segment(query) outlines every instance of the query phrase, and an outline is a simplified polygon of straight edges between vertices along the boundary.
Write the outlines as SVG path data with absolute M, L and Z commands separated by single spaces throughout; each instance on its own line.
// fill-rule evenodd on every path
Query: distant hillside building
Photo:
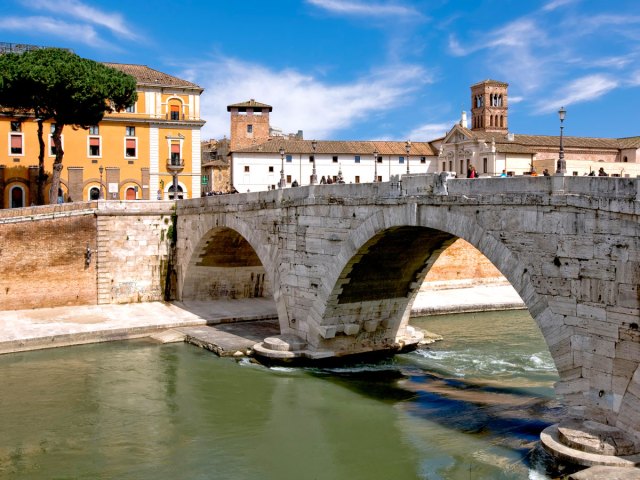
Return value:
M 512 175 L 542 174 L 545 169 L 554 175 L 559 152 L 559 136 L 522 135 L 508 132 L 508 83 L 492 80 L 484 80 L 471 86 L 471 126 L 468 125 L 466 112 L 462 112 L 461 119 L 443 137 L 424 142 L 303 140 L 286 136 L 275 136 L 270 133 L 269 118 L 272 107 L 252 100 L 228 106 L 227 110 L 231 113 L 231 182 L 240 192 L 265 190 L 276 188 L 282 183 L 290 187 L 294 181 L 301 185 L 312 184 L 314 164 L 318 184 L 323 178 L 335 181 L 339 176 L 347 183 L 387 181 L 406 173 L 432 173 L 447 171 L 466 177 L 469 166 L 473 165 L 480 176 L 498 176 L 504 171 Z M 618 176 L 635 176 L 640 174 L 640 136 L 627 138 L 594 138 L 565 136 L 563 140 L 564 154 L 567 166 L 567 175 L 586 175 L 603 167 L 608 174 Z
M 178 196 L 184 198 L 201 197 L 200 129 L 205 123 L 200 117 L 200 95 L 204 89 L 195 84 L 142 65 L 105 63 L 136 78 L 138 97 L 135 105 L 125 111 L 106 115 L 103 121 L 87 130 L 65 127 L 62 137 L 64 152 L 61 186 L 65 201 L 84 201 L 102 198 L 109 200 L 164 199 L 173 198 L 172 175 L 168 165 L 180 163 L 185 165 L 178 177 L 179 183 Z M 5 110 L 0 112 L 0 208 L 29 206 L 35 202 L 38 155 L 37 125 L 32 115 L 19 115 Z M 50 175 L 55 155 L 50 133 L 52 122 L 44 122 L 46 147 L 45 170 Z

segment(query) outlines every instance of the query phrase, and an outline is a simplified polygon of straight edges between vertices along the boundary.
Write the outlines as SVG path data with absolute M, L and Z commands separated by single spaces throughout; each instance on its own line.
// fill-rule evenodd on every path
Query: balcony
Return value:
M 183 171 L 185 166 L 185 162 L 183 158 L 168 158 L 167 161 L 167 171 L 171 173 L 179 173 Z

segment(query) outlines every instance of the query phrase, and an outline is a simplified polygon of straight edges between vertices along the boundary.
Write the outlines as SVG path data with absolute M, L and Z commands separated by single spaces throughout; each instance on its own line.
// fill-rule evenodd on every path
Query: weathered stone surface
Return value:
M 558 427 L 558 436 L 561 443 L 575 449 L 590 453 L 605 455 L 624 456 L 638 453 L 634 440 L 631 436 L 617 428 L 591 421 L 583 421 L 572 419 L 561 422 Z
M 569 475 L 567 480 L 640 480 L 640 468 L 633 468 L 601 466 L 594 466 Z

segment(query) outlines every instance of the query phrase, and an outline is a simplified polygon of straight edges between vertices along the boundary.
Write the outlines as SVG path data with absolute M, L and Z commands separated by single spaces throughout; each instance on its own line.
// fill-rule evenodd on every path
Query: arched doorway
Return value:
M 126 194 L 125 199 L 128 200 L 135 200 L 137 199 L 136 190 L 134 187 L 130 187 L 126 189 Z
M 99 200 L 100 196 L 100 191 L 99 187 L 91 187 L 89 190 L 89 201 L 94 201 Z
M 24 188 L 20 186 L 13 186 L 10 191 L 10 208 L 21 208 L 25 206 L 25 195 Z
M 174 198 L 174 189 L 173 185 L 171 185 L 168 190 L 169 198 L 171 200 L 175 199 Z M 183 199 L 184 197 L 184 193 L 182 188 L 179 184 L 178 187 L 178 199 Z

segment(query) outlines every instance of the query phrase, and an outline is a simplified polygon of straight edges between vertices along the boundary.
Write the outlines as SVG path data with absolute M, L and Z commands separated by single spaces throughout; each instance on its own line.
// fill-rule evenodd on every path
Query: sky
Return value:
M 509 131 L 520 134 L 559 135 L 558 111 L 561 106 L 565 107 L 564 135 L 619 138 L 640 135 L 640 3 L 636 0 L 199 0 L 139 2 L 111 0 L 2 0 L 0 7 L 0 42 L 69 48 L 82 57 L 105 62 L 141 64 L 193 82 L 204 88 L 201 99 L 202 139 L 229 137 L 228 105 L 253 99 L 272 106 L 271 125 L 287 133 L 303 130 L 305 139 L 330 140 L 397 140 L 428 141 L 443 136 L 471 106 L 470 86 L 487 78 L 509 83 Z

